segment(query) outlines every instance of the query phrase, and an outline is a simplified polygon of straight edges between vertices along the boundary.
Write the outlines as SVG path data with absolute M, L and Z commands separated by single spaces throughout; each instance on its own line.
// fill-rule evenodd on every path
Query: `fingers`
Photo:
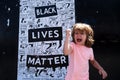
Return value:
M 107 73 L 103 70 L 98 72 L 100 73 L 98 74 L 102 75 L 102 79 L 105 79 L 107 77 Z
M 66 31 L 67 33 L 71 33 L 71 29 L 67 29 Z
M 102 75 L 102 77 L 104 80 L 107 76 L 107 73 L 105 71 Z
M 70 38 L 71 34 L 71 29 L 67 29 L 66 32 L 66 36 L 69 36 Z

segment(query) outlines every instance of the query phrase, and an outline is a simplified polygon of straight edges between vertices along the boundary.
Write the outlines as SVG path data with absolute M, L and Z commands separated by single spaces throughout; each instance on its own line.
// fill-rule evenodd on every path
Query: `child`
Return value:
M 69 55 L 69 65 L 67 69 L 67 73 L 65 79 L 66 80 L 89 80 L 89 62 L 88 64 L 89 60 L 91 64 L 98 70 L 100 75 L 102 75 L 103 80 L 104 79 L 107 77 L 107 73 L 106 72 L 99 64 L 95 59 L 94 57 L 93 50 L 91 47 L 94 42 L 93 35 L 94 34 L 92 28 L 91 29 L 90 25 L 83 23 L 75 23 L 77 24 L 73 25 L 73 28 L 72 33 L 70 29 L 67 29 L 66 32 L 66 39 L 65 39 L 63 51 L 65 55 Z M 70 37 L 72 34 L 72 39 L 73 39 L 71 43 L 70 41 Z

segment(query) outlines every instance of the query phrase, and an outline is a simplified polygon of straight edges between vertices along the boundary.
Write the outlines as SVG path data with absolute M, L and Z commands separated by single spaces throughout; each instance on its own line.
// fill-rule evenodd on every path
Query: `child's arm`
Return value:
M 90 63 L 98 70 L 100 75 L 102 75 L 102 77 L 104 80 L 107 76 L 107 72 L 102 68 L 98 62 L 94 59 L 95 60 L 90 60 Z
M 64 43 L 63 52 L 66 56 L 67 55 L 71 52 L 70 43 L 71 30 L 69 29 L 67 29 L 66 32 L 66 38 Z

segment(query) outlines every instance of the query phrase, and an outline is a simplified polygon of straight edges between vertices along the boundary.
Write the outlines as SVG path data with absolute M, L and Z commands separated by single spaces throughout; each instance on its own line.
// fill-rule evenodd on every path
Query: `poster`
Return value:
M 63 55 L 63 45 L 65 38 L 66 35 L 65 32 L 67 28 L 71 28 L 72 26 L 75 22 L 75 9 L 74 4 L 75 4 L 74 0 L 20 0 L 19 22 L 19 30 L 18 53 L 18 57 L 17 76 L 17 80 L 64 80 L 64 79 L 66 72 L 67 67 L 69 63 L 68 57 Z

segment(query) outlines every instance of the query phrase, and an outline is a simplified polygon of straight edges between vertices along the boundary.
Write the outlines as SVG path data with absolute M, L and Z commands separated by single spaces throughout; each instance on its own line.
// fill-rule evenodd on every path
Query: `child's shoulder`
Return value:
M 93 48 L 91 47 L 87 47 L 88 50 L 93 52 Z

